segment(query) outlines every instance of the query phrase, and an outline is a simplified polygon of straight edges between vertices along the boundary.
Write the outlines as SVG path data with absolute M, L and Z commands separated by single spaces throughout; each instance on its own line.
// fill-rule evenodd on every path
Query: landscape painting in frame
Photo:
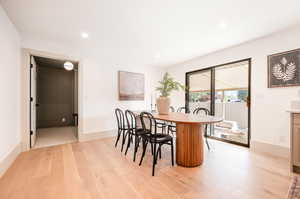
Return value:
M 300 86 L 300 49 L 295 49 L 297 50 L 293 50 L 281 53 L 270 55 L 268 57 L 268 88 L 281 87 L 296 86 Z
M 123 71 L 119 71 L 118 73 L 119 79 L 119 100 L 124 101 L 143 101 L 144 99 L 144 85 L 145 83 L 144 74 L 139 73 L 127 72 Z

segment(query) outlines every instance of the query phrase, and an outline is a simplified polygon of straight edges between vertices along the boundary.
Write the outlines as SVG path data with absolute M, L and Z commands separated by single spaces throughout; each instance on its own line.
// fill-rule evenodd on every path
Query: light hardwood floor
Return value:
M 118 199 L 135 198 L 172 198 L 235 199 L 284 199 L 289 186 L 290 176 L 288 160 L 266 156 L 254 153 L 245 148 L 210 140 L 212 151 L 205 150 L 204 162 L 202 166 L 194 168 L 185 168 L 177 166 L 172 167 L 168 147 L 164 147 L 162 160 L 158 162 L 155 178 L 151 176 L 151 158 L 149 150 L 141 167 L 132 161 L 132 151 L 125 156 L 120 153 L 120 146 L 114 148 L 114 138 L 105 139 L 81 143 L 75 143 L 37 149 L 21 154 L 8 171 L 0 180 L 0 199 L 107 199 L 114 198 Z M 137 158 L 141 157 L 139 152 Z

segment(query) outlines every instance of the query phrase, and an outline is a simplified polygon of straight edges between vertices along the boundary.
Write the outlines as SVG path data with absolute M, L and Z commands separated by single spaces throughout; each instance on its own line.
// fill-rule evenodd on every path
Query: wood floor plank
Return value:
M 100 191 L 98 190 L 97 185 L 97 181 L 96 177 L 93 173 L 91 169 L 89 169 L 90 165 L 81 147 L 77 144 L 72 144 L 72 147 L 74 152 L 74 156 L 76 160 L 76 164 L 80 177 L 85 188 L 89 193 L 91 198 L 94 199 L 100 199 L 104 198 Z
M 292 174 L 290 173 L 288 161 L 284 159 L 251 152 L 245 148 L 210 140 L 211 150 L 204 152 L 204 162 L 200 167 L 192 168 L 186 168 L 178 166 L 171 167 L 170 150 L 167 146 L 163 148 L 162 159 L 158 161 L 155 178 L 151 176 L 152 158 L 149 147 L 142 165 L 138 166 L 141 150 L 137 152 L 137 161 L 133 162 L 132 146 L 126 156 L 120 152 L 120 145 L 115 149 L 113 138 L 99 140 L 80 143 L 75 143 L 37 149 L 21 154 L 6 173 L 0 180 L 0 199 L 93 199 L 128 198 L 132 199 L 157 198 L 181 198 L 188 199 L 192 198 L 227 199 L 280 199 L 286 196 Z

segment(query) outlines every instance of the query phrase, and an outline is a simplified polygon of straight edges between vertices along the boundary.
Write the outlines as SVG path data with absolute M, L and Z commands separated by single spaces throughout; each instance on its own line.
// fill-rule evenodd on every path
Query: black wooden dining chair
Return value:
M 186 110 L 186 107 L 179 107 L 177 110 L 177 112 L 184 112 L 185 114 Z
M 197 107 L 199 108 L 194 109 L 193 114 L 197 114 L 195 115 L 201 114 L 202 111 L 205 115 L 210 115 L 210 111 L 208 109 L 201 107 Z M 207 147 L 208 147 L 208 150 L 210 150 L 210 146 L 209 145 L 207 137 L 208 139 L 208 124 L 205 124 L 204 127 L 204 135 Z
M 155 166 L 157 163 L 158 154 L 159 155 L 161 159 L 161 147 L 164 145 L 170 145 L 171 147 L 171 158 L 172 166 L 174 166 L 174 154 L 173 150 L 174 150 L 173 142 L 173 138 L 169 135 L 167 134 L 157 133 L 157 125 L 156 121 L 151 113 L 145 112 L 141 112 L 141 117 L 142 127 L 145 132 L 150 132 L 150 134 L 147 133 L 142 135 L 143 150 L 142 157 L 141 157 L 139 165 L 141 165 L 147 148 L 148 143 L 151 143 L 150 144 L 153 148 L 152 152 L 153 154 L 152 176 L 154 176 L 155 172 Z
M 159 120 L 157 120 L 157 128 L 161 129 L 161 132 L 164 133 L 168 130 L 166 130 L 168 126 L 168 125 L 165 121 Z
M 207 108 L 199 107 L 195 109 L 194 108 L 193 114 L 198 114 L 202 112 L 204 112 L 206 116 L 207 115 L 210 115 L 210 112 Z
M 169 107 L 170 112 L 175 112 L 175 108 L 172 106 Z
M 134 140 L 134 151 L 133 160 L 134 162 L 136 158 L 136 154 L 141 140 L 141 136 L 145 134 L 150 134 L 150 132 L 145 131 L 142 127 L 137 125 L 137 117 L 141 117 L 140 116 L 139 114 L 138 116 L 131 111 L 130 110 L 126 110 L 125 113 L 125 115 L 127 123 L 128 130 L 127 132 L 127 136 L 125 137 L 128 137 L 127 145 L 125 153 L 126 156 L 129 148 L 130 148 L 130 144 L 133 143 L 133 138 Z
M 161 132 L 164 134 L 166 131 L 168 124 L 164 121 L 158 120 L 157 123 L 157 128 L 161 129 Z
M 168 129 L 169 123 L 165 122 L 166 121 L 157 120 L 157 128 L 161 129 L 161 132 L 164 133 L 169 132 Z M 175 112 L 175 108 L 172 106 L 169 107 L 170 112 Z
M 172 122 L 169 122 L 168 125 L 168 132 L 169 136 L 170 134 L 174 136 L 174 133 L 176 133 L 176 124 Z M 175 112 L 175 108 L 172 106 L 170 106 L 170 112 Z
M 115 111 L 116 119 L 117 117 L 118 133 L 117 138 L 115 143 L 115 147 L 117 147 L 117 145 L 121 136 L 122 136 L 122 144 L 121 151 L 123 151 L 123 147 L 125 143 L 127 131 L 128 131 L 128 128 L 125 123 L 125 119 L 124 114 L 122 110 L 118 108 L 116 108 Z

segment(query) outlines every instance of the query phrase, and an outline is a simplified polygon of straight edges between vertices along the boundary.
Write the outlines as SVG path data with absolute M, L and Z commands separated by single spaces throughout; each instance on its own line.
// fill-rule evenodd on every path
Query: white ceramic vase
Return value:
M 156 99 L 158 113 L 161 115 L 165 115 L 169 114 L 170 100 L 170 98 L 166 97 L 159 97 L 158 99 L 157 97 L 157 101 Z

